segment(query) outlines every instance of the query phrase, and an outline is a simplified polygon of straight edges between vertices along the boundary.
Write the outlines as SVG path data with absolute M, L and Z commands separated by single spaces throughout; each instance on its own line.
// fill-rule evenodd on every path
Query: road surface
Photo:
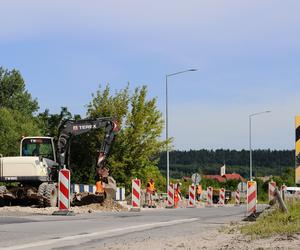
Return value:
M 202 249 L 201 237 L 205 237 L 213 230 L 231 222 L 242 220 L 245 216 L 245 207 L 233 206 L 229 207 L 195 208 L 171 209 L 149 209 L 138 212 L 129 212 L 101 213 L 84 214 L 73 216 L 55 216 L 35 215 L 18 217 L 10 216 L 5 217 L 0 215 L 0 249 L 142 249 L 183 249 L 187 248 L 196 249 Z M 200 238 L 193 243 L 187 240 L 194 235 Z

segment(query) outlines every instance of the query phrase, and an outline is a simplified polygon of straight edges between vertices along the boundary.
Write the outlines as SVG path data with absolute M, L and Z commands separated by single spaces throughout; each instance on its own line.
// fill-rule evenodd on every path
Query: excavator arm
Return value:
M 61 167 L 64 167 L 66 164 L 66 156 L 70 151 L 70 142 L 72 137 L 87 133 L 91 131 L 96 129 L 105 128 L 105 133 L 103 142 L 100 151 L 97 164 L 99 168 L 104 167 L 105 158 L 109 152 L 110 148 L 116 134 L 120 130 L 116 119 L 108 117 L 103 118 L 91 119 L 85 119 L 76 121 L 74 120 L 67 120 L 62 123 L 59 127 L 58 145 L 57 150 L 58 148 L 58 160 Z

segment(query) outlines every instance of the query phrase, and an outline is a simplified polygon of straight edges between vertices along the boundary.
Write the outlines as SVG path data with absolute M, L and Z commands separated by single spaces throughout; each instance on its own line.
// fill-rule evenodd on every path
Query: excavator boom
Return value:
M 85 119 L 76 121 L 74 120 L 67 120 L 62 123 L 59 128 L 58 145 L 58 159 L 59 163 L 62 167 L 66 165 L 66 154 L 70 149 L 70 141 L 73 136 L 75 136 L 90 132 L 92 130 L 100 129 L 101 128 L 105 128 L 105 133 L 103 142 L 100 151 L 97 166 L 102 167 L 104 161 L 109 151 L 111 144 L 113 141 L 117 132 L 119 131 L 119 127 L 116 118 L 105 117 L 104 118 L 90 119 Z

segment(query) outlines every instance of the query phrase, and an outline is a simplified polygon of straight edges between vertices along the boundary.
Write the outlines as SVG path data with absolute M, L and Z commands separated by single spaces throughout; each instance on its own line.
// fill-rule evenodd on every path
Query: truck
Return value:
M 96 129 L 104 128 L 105 132 L 97 163 L 98 173 L 106 173 L 106 176 L 98 176 L 106 182 L 104 194 L 98 194 L 107 196 L 107 193 L 112 194 L 116 189 L 116 185 L 114 179 L 107 175 L 109 169 L 106 165 L 106 159 L 115 136 L 119 130 L 118 122 L 115 118 L 107 117 L 102 118 L 75 120 L 65 120 L 60 123 L 58 131 L 59 131 L 57 138 L 40 136 L 23 137 L 20 143 L 20 155 L 12 157 L 2 157 L 0 154 L 0 201 L 4 202 L 6 201 L 11 202 L 16 200 L 31 203 L 37 202 L 40 206 L 49 207 L 53 207 L 57 206 L 58 189 L 57 183 L 59 170 L 63 168 L 69 168 L 71 139 L 75 136 L 86 133 Z
M 213 202 L 214 204 L 218 204 L 219 203 L 219 199 L 220 189 L 213 189 Z M 230 190 L 225 190 L 225 204 L 226 204 L 230 201 L 232 197 L 231 192 Z

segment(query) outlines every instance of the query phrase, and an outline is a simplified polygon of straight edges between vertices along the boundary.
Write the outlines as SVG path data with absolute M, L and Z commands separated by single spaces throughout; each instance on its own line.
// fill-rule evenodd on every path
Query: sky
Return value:
M 197 72 L 189 72 L 168 78 L 169 88 L 169 135 L 174 138 L 174 149 L 185 150 L 207 148 L 249 149 L 249 114 L 269 110 L 273 112 L 252 117 L 252 148 L 271 149 L 294 149 L 294 116 L 300 113 L 299 83 L 300 49 L 300 2 L 295 0 L 189 0 L 185 1 L 173 0 L 156 1 L 134 0 L 90 0 L 86 1 L 76 0 L 25 0 L 0 0 L 0 66 L 9 69 L 18 69 L 24 78 L 28 91 L 38 100 L 41 112 L 47 108 L 53 113 L 59 112 L 61 106 L 67 106 L 72 113 L 85 116 L 86 106 L 92 99 L 92 95 L 102 86 L 110 84 L 112 90 L 123 89 L 129 81 L 131 89 L 143 85 L 148 85 L 149 98 L 157 98 L 158 107 L 165 117 L 165 75 L 192 68 L 197 68 Z

